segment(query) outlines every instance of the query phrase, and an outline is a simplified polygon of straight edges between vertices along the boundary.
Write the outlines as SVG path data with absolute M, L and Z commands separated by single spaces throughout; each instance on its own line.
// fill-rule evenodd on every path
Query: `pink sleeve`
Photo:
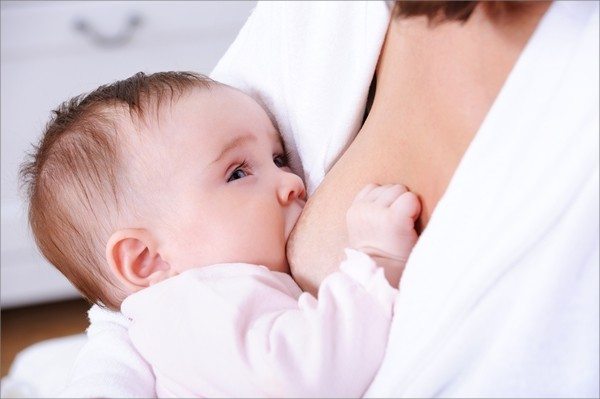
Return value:
M 396 290 L 389 286 L 383 275 L 368 256 L 354 251 L 347 251 L 348 258 L 341 267 L 343 271 L 332 274 L 321 285 L 318 301 L 308 293 L 301 294 L 290 276 L 269 271 L 263 267 L 241 264 L 212 266 L 209 272 L 200 269 L 185 273 L 130 297 L 123 305 L 123 312 L 133 319 L 130 335 L 135 346 L 153 366 L 157 379 L 158 396 L 270 396 L 302 397 L 317 396 L 359 397 L 365 392 L 382 360 L 387 340 Z

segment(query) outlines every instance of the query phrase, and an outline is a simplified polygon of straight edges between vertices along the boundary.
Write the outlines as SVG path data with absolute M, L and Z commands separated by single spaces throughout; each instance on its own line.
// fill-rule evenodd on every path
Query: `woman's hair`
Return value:
M 194 87 L 208 88 L 217 83 L 204 76 L 189 72 L 165 72 L 148 75 L 140 72 L 129 78 L 107 85 L 101 86 L 89 94 L 75 97 L 63 103 L 55 110 L 43 133 L 39 143 L 21 166 L 20 173 L 21 184 L 26 188 L 29 205 L 28 218 L 36 243 L 46 259 L 71 281 L 88 301 L 117 310 L 126 293 L 109 272 L 105 256 L 105 245 L 117 226 L 118 217 L 123 210 L 126 184 L 123 177 L 123 158 L 120 149 L 128 132 L 119 131 L 119 110 L 128 111 L 130 117 L 141 120 L 148 111 L 158 110 L 162 101 L 173 101 L 175 97 Z
M 420 16 L 426 16 L 430 22 L 437 23 L 449 21 L 455 21 L 466 22 L 469 18 L 474 10 L 480 3 L 484 4 L 493 12 L 500 12 L 504 9 L 518 6 L 518 1 L 444 1 L 415 1 L 397 0 L 393 12 L 394 17 L 404 18 Z

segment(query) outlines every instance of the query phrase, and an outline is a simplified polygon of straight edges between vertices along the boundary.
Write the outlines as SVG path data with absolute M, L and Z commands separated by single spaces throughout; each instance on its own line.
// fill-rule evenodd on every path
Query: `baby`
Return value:
M 316 297 L 302 292 L 290 276 L 285 253 L 286 242 L 304 206 L 306 195 L 302 179 L 291 171 L 283 142 L 265 111 L 252 98 L 233 88 L 189 72 L 167 72 L 148 75 L 141 73 L 63 103 L 55 112 L 41 141 L 20 173 L 28 186 L 29 218 L 36 241 L 45 257 L 63 273 L 89 301 L 123 312 L 131 321 L 128 334 L 134 346 L 155 371 L 157 396 L 193 397 L 238 396 L 326 396 L 357 397 L 364 393 L 383 359 L 398 281 L 406 260 L 417 238 L 413 225 L 420 209 L 417 197 L 399 185 L 368 185 L 357 195 L 347 214 L 349 245 L 339 271 L 325 278 Z

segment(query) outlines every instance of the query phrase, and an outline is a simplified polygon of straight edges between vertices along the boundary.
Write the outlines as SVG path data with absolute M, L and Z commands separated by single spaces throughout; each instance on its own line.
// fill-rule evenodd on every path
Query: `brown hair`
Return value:
M 406 18 L 419 16 L 423 16 L 427 17 L 430 23 L 438 23 L 452 21 L 466 22 L 470 17 L 476 7 L 480 4 L 487 6 L 489 11 L 496 15 L 504 10 L 508 10 L 512 8 L 518 7 L 521 2 L 515 1 L 416 1 L 396 0 L 393 12 L 394 17 Z
M 75 97 L 63 103 L 54 111 L 39 143 L 21 166 L 20 173 L 21 184 L 25 186 L 29 203 L 29 221 L 36 243 L 46 259 L 71 281 L 88 301 L 117 310 L 126 293 L 108 270 L 105 257 L 105 245 L 115 228 L 123 203 L 122 189 L 124 184 L 121 172 L 122 164 L 119 149 L 119 135 L 116 112 L 119 107 L 129 111 L 130 116 L 144 117 L 152 104 L 158 109 L 163 99 L 173 101 L 175 97 L 194 87 L 208 88 L 217 83 L 204 76 L 189 72 L 164 72 L 147 75 L 141 72 L 127 79 L 101 86 L 89 94 Z
M 399 17 L 404 17 L 425 16 L 430 20 L 448 21 L 455 20 L 464 22 L 469 18 L 474 9 L 477 5 L 478 1 L 399 1 L 395 1 L 394 16 Z

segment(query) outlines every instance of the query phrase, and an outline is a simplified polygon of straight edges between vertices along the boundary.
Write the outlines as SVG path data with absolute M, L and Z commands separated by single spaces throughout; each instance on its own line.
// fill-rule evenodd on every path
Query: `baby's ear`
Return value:
M 112 234 L 107 244 L 106 251 L 106 256 L 110 269 L 115 277 L 123 284 L 134 292 L 163 280 L 175 274 L 168 263 L 162 259 L 161 255 L 156 250 L 156 242 L 148 231 L 141 229 L 122 229 Z

